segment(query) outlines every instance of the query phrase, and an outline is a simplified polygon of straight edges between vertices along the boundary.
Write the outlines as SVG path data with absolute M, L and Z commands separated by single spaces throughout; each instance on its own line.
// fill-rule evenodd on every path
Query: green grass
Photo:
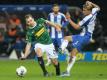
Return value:
M 76 62 L 76 63 L 72 69 L 71 74 L 71 76 L 69 77 L 57 77 L 54 75 L 50 77 L 43 77 L 42 72 L 37 62 L 33 60 L 17 61 L 19 60 L 0 60 L 0 80 L 107 80 L 107 62 Z M 26 67 L 28 71 L 26 75 L 23 77 L 22 78 L 17 76 L 15 71 L 17 67 L 21 66 L 19 65 L 22 65 Z M 61 65 L 61 71 L 63 72 L 66 68 L 67 65 L 66 62 L 62 62 L 60 63 Z M 47 70 L 50 72 L 53 72 L 55 75 L 55 70 L 53 66 L 52 65 L 48 67 L 47 66 Z

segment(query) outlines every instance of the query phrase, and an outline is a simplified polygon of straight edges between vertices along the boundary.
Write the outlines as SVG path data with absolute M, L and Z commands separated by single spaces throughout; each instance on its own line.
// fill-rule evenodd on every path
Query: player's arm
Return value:
M 74 29 L 80 29 L 80 25 L 78 24 L 77 24 L 70 19 L 69 20 L 70 25 L 71 24 Z
M 83 20 L 82 20 L 78 23 L 77 24 L 70 18 L 70 14 L 68 12 L 67 14 L 67 18 L 71 26 L 75 29 L 81 29 L 83 27 L 80 27 L 85 25 L 85 23 L 86 23 L 94 16 L 91 14 L 83 18 Z
M 22 55 L 22 59 L 26 59 L 27 57 L 30 53 L 31 43 L 29 42 L 28 41 L 25 48 L 25 52 L 23 57 Z
M 53 22 L 46 20 L 45 19 L 46 24 L 51 25 L 49 26 L 55 27 L 57 31 L 61 31 L 61 25 L 53 23 Z
M 31 43 L 32 37 L 27 34 L 26 35 L 26 40 L 27 44 L 26 44 L 24 56 L 21 57 L 21 59 L 26 59 L 27 57 L 30 53 Z
M 63 13 L 62 20 L 64 23 L 62 25 L 63 28 L 67 27 L 67 26 L 69 23 L 65 15 Z
M 91 5 L 95 8 L 99 8 L 97 9 L 100 10 L 100 7 L 96 4 L 93 3 L 89 1 L 86 1 L 86 5 L 92 6 Z
M 68 20 L 68 21 L 73 28 L 76 29 L 80 29 L 80 25 L 75 23 L 70 17 L 71 17 L 69 13 L 68 14 L 67 12 L 66 17 Z

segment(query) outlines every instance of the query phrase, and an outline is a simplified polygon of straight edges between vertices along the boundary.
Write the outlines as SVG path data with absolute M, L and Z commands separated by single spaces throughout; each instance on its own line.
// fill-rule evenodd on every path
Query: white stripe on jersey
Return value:
M 61 24 L 61 16 L 62 18 L 61 14 L 57 16 L 57 23 L 60 24 Z M 59 32 L 58 33 L 58 38 L 62 38 L 62 31 L 61 31 Z
M 83 31 L 79 34 L 83 35 L 87 32 L 90 32 L 92 34 L 94 30 L 95 22 L 96 17 L 97 13 L 99 10 L 98 8 L 93 8 L 92 11 L 93 12 L 84 18 L 83 19 L 83 20 L 79 22 L 79 25 L 83 27 Z
M 50 19 L 49 20 L 55 23 L 62 25 L 62 16 L 66 22 L 68 20 L 66 19 L 64 14 L 59 12 L 58 15 L 55 16 L 54 13 L 50 13 L 49 15 Z M 63 37 L 62 32 L 61 30 L 61 32 L 55 31 L 57 30 L 53 27 L 52 26 L 50 31 L 52 32 L 50 32 L 51 36 L 51 38 L 57 38 L 55 37 L 59 38 L 62 38 Z M 54 18 L 57 17 L 57 19 Z M 55 20 L 57 21 L 54 21 Z
M 51 37 L 54 38 L 55 36 L 55 28 L 53 27 L 51 27 Z M 50 21 L 53 22 L 54 22 L 54 15 L 51 15 L 50 17 Z

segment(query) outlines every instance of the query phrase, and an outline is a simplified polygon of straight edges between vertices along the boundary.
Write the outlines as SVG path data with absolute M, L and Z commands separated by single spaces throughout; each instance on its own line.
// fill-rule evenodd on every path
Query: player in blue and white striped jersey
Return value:
M 53 12 L 51 12 L 48 16 L 48 20 L 57 24 L 61 25 L 62 29 L 64 27 L 66 27 L 67 21 L 66 17 L 65 16 L 63 13 L 59 12 L 60 8 L 58 4 L 54 4 L 52 8 Z M 64 36 L 64 34 L 63 30 L 59 31 L 58 32 L 55 28 L 49 27 L 48 26 L 49 32 L 51 37 L 56 50 L 57 51 L 61 44 L 62 40 Z M 50 62 L 50 61 L 48 58 L 48 63 L 45 65 L 48 66 Z
M 61 46 L 62 51 L 64 51 L 64 50 L 67 46 L 69 41 L 70 41 L 73 43 L 71 44 L 73 48 L 70 53 L 70 57 L 69 64 L 68 64 L 66 72 L 65 72 L 60 76 L 70 76 L 70 71 L 72 67 L 75 62 L 76 58 L 76 54 L 80 51 L 82 51 L 80 50 L 84 47 L 83 46 L 89 43 L 93 33 L 95 24 L 96 16 L 100 9 L 99 6 L 89 1 L 85 1 L 87 2 L 83 5 L 83 13 L 85 16 L 82 21 L 81 21 L 77 24 L 73 22 L 70 18 L 70 16 L 71 15 L 67 14 L 67 18 L 69 22 L 72 26 L 73 27 L 76 29 L 78 29 L 82 28 L 82 32 L 81 33 L 77 35 L 67 36 L 65 37 L 63 42 Z

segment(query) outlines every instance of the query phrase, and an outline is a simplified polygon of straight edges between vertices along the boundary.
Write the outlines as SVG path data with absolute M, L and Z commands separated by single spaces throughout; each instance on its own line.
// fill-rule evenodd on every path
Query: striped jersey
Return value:
M 91 37 L 92 36 L 94 29 L 95 24 L 96 16 L 99 10 L 99 8 L 93 8 L 91 14 L 90 14 L 83 18 L 84 19 L 80 21 L 79 24 L 83 29 L 81 33 L 79 34 L 82 35 L 83 35 L 87 33 L 87 32 L 91 33 Z
M 36 20 L 37 25 L 36 25 L 33 27 L 28 27 L 26 35 L 26 39 L 28 42 L 35 43 L 47 44 L 51 44 L 52 42 L 51 38 L 46 28 L 45 24 L 45 20 L 42 18 L 38 18 L 40 19 Z
M 48 20 L 55 23 L 59 24 L 63 27 L 64 27 L 63 24 L 68 20 L 66 19 L 64 14 L 59 12 L 58 13 L 57 15 L 52 12 L 52 14 L 51 12 L 48 16 Z M 63 38 L 63 31 L 59 32 L 53 27 L 49 27 L 50 33 L 51 38 Z

